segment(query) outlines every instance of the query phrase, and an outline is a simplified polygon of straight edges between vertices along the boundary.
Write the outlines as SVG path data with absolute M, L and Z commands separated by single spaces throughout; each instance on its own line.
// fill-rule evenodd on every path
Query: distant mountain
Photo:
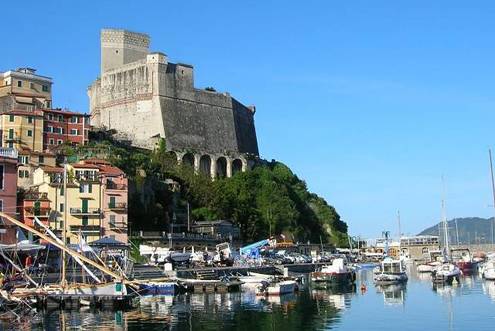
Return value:
M 448 221 L 449 244 L 457 244 L 456 224 L 457 222 L 457 228 L 460 244 L 467 244 L 490 243 L 492 242 L 491 237 L 491 226 L 494 219 L 493 218 L 487 219 L 475 217 L 469 218 L 459 218 Z M 443 229 L 443 225 L 440 223 L 436 225 L 426 229 L 419 233 L 419 235 L 439 235 L 442 243 L 444 234 Z M 439 225 L 440 227 L 440 233 L 439 230 Z

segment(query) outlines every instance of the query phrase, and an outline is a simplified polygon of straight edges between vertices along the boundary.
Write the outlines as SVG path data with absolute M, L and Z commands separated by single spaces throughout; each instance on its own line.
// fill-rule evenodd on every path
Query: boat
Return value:
M 280 280 L 274 279 L 270 281 L 263 281 L 256 289 L 256 295 L 261 296 L 281 295 L 286 294 L 295 293 L 297 286 L 297 282 L 293 280 Z
M 483 278 L 487 280 L 495 280 L 495 260 L 490 260 L 486 262 L 481 271 L 482 275 Z
M 420 273 L 431 273 L 437 267 L 442 264 L 438 259 L 441 255 L 441 251 L 433 251 L 429 252 L 429 258 L 423 263 L 418 264 L 417 267 L 417 272 Z
M 477 263 L 473 261 L 471 254 L 468 248 L 458 248 L 456 249 L 451 249 L 451 253 L 452 259 L 453 261 L 463 274 L 472 274 L 476 269 L 477 271 Z
M 344 259 L 342 258 L 337 258 L 333 260 L 331 265 L 326 265 L 322 267 L 320 271 L 316 271 L 311 273 L 310 277 L 312 282 L 316 288 L 323 287 L 323 288 L 335 286 L 346 286 L 354 284 L 356 280 L 356 273 L 353 269 L 348 267 Z
M 239 280 L 244 284 L 240 285 L 244 288 L 251 289 L 255 289 L 264 282 L 268 282 L 274 276 L 263 274 L 250 272 L 246 275 L 244 275 L 238 276 Z
M 441 283 L 451 285 L 454 280 L 459 283 L 461 273 L 460 269 L 454 264 L 446 261 L 432 271 L 432 279 L 435 284 Z
M 374 283 L 377 285 L 390 285 L 404 283 L 408 282 L 408 277 L 405 271 L 405 267 L 403 261 L 394 259 L 388 256 L 387 255 L 381 263 L 378 270 L 375 271 L 374 276 Z

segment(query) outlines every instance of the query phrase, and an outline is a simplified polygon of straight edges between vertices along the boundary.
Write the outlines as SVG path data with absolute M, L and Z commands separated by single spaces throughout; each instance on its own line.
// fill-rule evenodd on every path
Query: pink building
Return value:
M 12 148 L 0 148 L 0 210 L 13 217 L 17 218 L 17 168 L 18 154 L 16 150 Z M 15 226 L 6 220 L 2 219 L 0 223 L 0 243 L 7 244 L 15 243 L 16 237 Z
M 99 169 L 100 182 L 102 183 L 102 208 L 103 213 L 102 222 L 102 236 L 110 237 L 124 243 L 128 242 L 127 226 L 128 220 L 128 180 L 124 172 L 120 169 L 111 165 L 108 161 L 97 159 L 88 159 L 83 161 L 84 164 L 91 164 L 97 166 Z

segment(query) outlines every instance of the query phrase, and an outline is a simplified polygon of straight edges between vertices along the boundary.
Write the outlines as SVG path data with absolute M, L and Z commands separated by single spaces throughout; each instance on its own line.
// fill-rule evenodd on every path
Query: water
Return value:
M 140 299 L 138 307 L 130 311 L 103 311 L 99 310 L 59 311 L 43 312 L 24 320 L 21 325 L 0 321 L 0 330 L 32 329 L 37 330 L 213 330 L 245 330 L 249 331 L 262 330 L 379 330 L 383 331 L 392 330 L 493 330 L 495 323 L 495 282 L 484 281 L 477 276 L 464 277 L 458 286 L 433 288 L 429 276 L 411 274 L 408 284 L 404 287 L 394 286 L 383 289 L 377 288 L 372 284 L 371 269 L 358 274 L 358 289 L 347 293 L 306 289 L 295 295 L 262 299 L 249 292 L 218 294 L 191 294 L 172 297 L 148 297 Z M 359 289 L 359 285 L 363 282 L 367 284 L 367 291 L 363 294 Z

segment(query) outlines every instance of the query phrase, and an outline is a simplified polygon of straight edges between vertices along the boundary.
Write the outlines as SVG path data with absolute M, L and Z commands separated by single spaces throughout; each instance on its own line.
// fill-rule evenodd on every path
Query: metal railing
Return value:
M 0 156 L 3 157 L 13 158 L 17 159 L 18 157 L 18 153 L 16 149 L 12 148 L 10 148 L 0 147 Z
M 82 210 L 84 209 L 82 208 L 70 208 L 70 214 L 73 215 L 98 215 L 101 213 L 99 208 L 90 208 Z
M 114 203 L 109 203 L 108 206 L 109 209 L 127 209 L 127 203 L 123 202 L 116 202 Z

